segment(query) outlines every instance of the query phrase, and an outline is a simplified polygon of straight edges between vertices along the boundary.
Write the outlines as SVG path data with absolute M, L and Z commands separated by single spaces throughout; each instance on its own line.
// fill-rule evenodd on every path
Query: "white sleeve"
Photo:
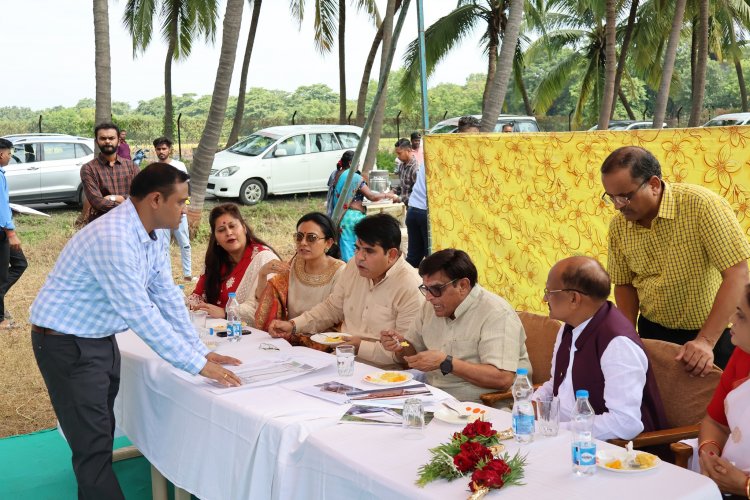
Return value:
M 644 351 L 632 341 L 624 336 L 620 336 L 611 341 L 601 357 L 601 369 L 605 379 L 604 398 L 608 411 L 595 417 L 594 426 L 594 434 L 597 439 L 605 440 L 614 438 L 631 439 L 643 431 L 643 425 L 641 419 L 641 407 L 648 366 L 648 360 Z

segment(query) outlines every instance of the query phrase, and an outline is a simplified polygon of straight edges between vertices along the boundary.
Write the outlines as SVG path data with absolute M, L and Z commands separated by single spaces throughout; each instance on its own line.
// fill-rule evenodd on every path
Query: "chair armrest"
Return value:
M 513 400 L 513 395 L 510 389 L 506 391 L 496 391 L 488 393 L 483 394 L 479 397 L 484 405 L 488 406 L 493 406 L 500 401 Z M 542 384 L 533 384 L 534 390 L 538 389 Z
M 674 455 L 674 464 L 678 466 L 683 468 L 687 468 L 688 459 L 693 455 L 693 447 L 687 444 L 681 442 L 671 443 L 670 448 Z
M 674 443 L 684 439 L 694 438 L 698 436 L 699 429 L 698 425 L 687 426 L 642 433 L 632 439 L 634 449 L 639 449 L 644 447 Z M 610 439 L 608 442 L 624 448 L 629 440 L 617 439 Z

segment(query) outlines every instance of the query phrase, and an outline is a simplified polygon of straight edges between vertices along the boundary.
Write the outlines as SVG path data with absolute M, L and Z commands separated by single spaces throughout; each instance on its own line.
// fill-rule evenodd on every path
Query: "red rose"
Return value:
M 477 442 L 466 442 L 461 445 L 461 453 L 466 454 L 477 461 L 484 459 L 492 459 L 492 453 L 488 448 Z
M 460 453 L 453 457 L 453 461 L 456 467 L 460 472 L 465 473 L 475 468 L 477 462 L 465 453 Z
M 504 484 L 504 482 L 501 475 L 497 474 L 496 472 L 485 467 L 486 468 L 475 470 L 471 477 L 472 483 L 476 483 L 476 486 L 484 486 L 490 488 L 501 488 Z
M 504 460 L 500 459 L 495 459 L 485 464 L 484 470 L 490 470 L 502 476 L 510 472 L 510 468 L 508 464 Z
M 480 421 L 482 420 L 477 420 L 471 423 L 466 426 L 461 433 L 470 438 L 474 438 L 481 435 L 481 436 L 490 437 L 494 435 L 495 433 L 490 422 Z

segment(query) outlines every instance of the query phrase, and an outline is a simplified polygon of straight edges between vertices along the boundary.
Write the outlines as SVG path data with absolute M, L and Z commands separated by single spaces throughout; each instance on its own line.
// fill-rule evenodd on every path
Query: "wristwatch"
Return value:
M 453 370 L 453 362 L 452 364 L 453 356 L 451 355 L 447 355 L 447 356 L 443 362 L 441 362 L 440 367 L 441 372 L 444 376 L 452 372 Z

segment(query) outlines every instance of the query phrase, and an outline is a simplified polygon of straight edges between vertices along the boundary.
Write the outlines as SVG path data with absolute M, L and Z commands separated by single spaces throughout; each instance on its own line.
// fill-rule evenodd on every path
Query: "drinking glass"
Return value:
M 206 329 L 207 312 L 202 310 L 192 310 L 191 313 L 191 319 L 195 329 L 199 332 Z
M 404 436 L 411 439 L 418 439 L 423 437 L 423 431 L 425 424 L 423 403 L 420 398 L 410 398 L 405 400 L 402 411 L 402 419 L 403 417 L 402 427 L 408 431 L 410 431 Z
M 346 377 L 352 376 L 354 372 L 355 360 L 354 346 L 350 345 L 342 345 L 335 348 L 336 349 L 337 367 L 339 376 Z
M 547 398 L 536 399 L 536 416 L 540 433 L 544 436 L 557 436 L 559 429 L 559 399 L 556 397 L 547 397 Z

